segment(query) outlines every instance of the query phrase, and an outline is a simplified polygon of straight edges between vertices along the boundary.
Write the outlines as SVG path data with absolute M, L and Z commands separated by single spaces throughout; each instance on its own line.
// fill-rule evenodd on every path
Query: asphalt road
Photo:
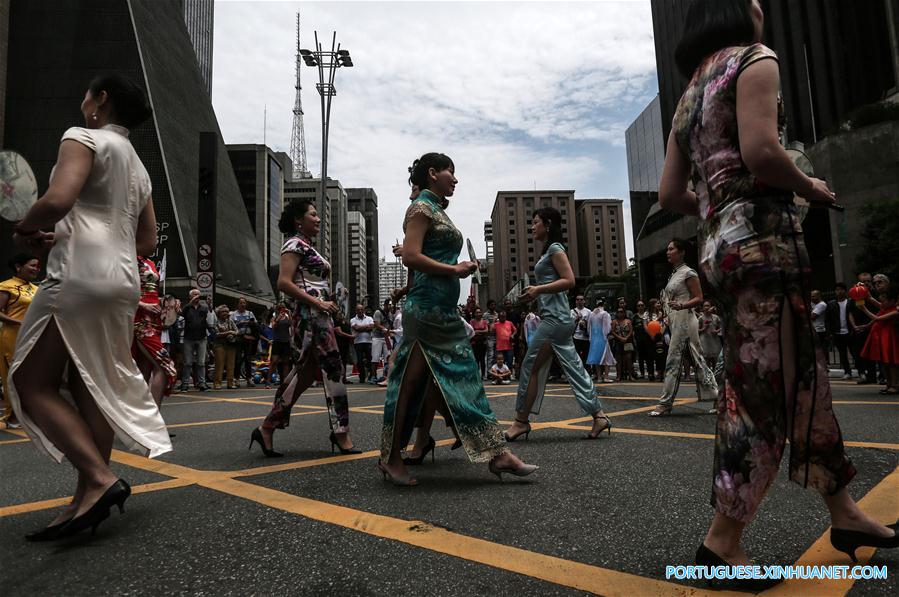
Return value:
M 2 595 L 416 595 L 650 595 L 703 594 L 704 586 L 695 581 L 665 580 L 665 565 L 690 564 L 709 522 L 714 419 L 685 383 L 674 416 L 654 420 L 645 415 L 662 389 L 659 383 L 600 385 L 615 429 L 597 441 L 581 441 L 590 425 L 565 385 L 551 385 L 530 440 L 512 443 L 515 453 L 541 467 L 531 478 L 499 481 L 482 465 L 471 465 L 461 450 L 450 452 L 451 434 L 440 421 L 435 421 L 436 460 L 414 470 L 421 484 L 414 488 L 398 488 L 383 482 L 376 468 L 384 389 L 350 385 L 351 423 L 356 444 L 367 452 L 357 456 L 331 455 L 322 390 L 313 390 L 299 401 L 289 428 L 276 434 L 275 445 L 286 457 L 266 460 L 256 446 L 247 452 L 250 432 L 267 412 L 273 391 L 256 388 L 175 395 L 162 407 L 176 450 L 154 461 L 124 452 L 114 452 L 114 469 L 136 489 L 123 516 L 115 512 L 96 533 L 54 543 L 28 544 L 22 535 L 44 525 L 74 488 L 74 472 L 42 457 L 20 433 L 0 431 L 0 584 Z M 888 523 L 899 519 L 899 399 L 876 394 L 879 388 L 834 381 L 835 407 L 850 454 L 859 472 L 849 489 L 866 510 Z M 847 556 L 833 550 L 828 542 L 829 517 L 818 495 L 787 482 L 784 468 L 746 534 L 745 549 L 761 564 L 849 564 Z M 785 582 L 775 594 L 896 595 L 899 552 L 860 550 L 861 560 L 888 567 L 887 580 Z M 487 386 L 492 406 L 501 421 L 512 420 L 515 386 Z

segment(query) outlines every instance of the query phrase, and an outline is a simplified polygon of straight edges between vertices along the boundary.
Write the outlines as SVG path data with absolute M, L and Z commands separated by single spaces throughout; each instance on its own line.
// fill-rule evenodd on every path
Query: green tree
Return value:
M 866 219 L 862 233 L 862 246 L 856 260 L 857 271 L 869 271 L 873 273 L 883 273 L 889 277 L 892 284 L 899 284 L 899 198 L 871 202 L 862 209 L 862 216 Z

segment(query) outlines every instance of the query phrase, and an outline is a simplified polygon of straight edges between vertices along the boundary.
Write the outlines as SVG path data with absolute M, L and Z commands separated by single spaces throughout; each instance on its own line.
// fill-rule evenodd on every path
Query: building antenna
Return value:
M 300 43 L 300 12 L 296 13 L 296 39 L 295 72 L 296 77 L 295 86 L 296 93 L 293 111 L 293 125 L 291 142 L 290 157 L 293 163 L 292 178 L 298 180 L 311 177 L 308 172 L 307 163 L 302 102 L 301 97 L 301 66 Z
M 264 104 L 264 111 L 263 134 L 263 146 L 267 146 L 267 104 Z

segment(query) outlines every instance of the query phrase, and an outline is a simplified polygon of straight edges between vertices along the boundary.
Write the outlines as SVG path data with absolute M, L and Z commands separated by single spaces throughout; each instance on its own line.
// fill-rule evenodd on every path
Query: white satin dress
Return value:
M 61 463 L 63 456 L 22 409 L 19 394 L 14 382 L 16 373 L 52 319 L 56 321 L 74 365 L 119 440 L 127 447 L 154 458 L 172 449 L 166 426 L 145 382 L 131 355 L 134 315 L 140 295 L 140 288 L 135 239 L 139 215 L 149 199 L 151 190 L 149 175 L 128 139 L 128 129 L 108 124 L 101 129 L 69 128 L 61 140 L 73 139 L 94 151 L 93 166 L 81 193 L 70 212 L 55 227 L 55 242 L 47 260 L 47 277 L 41 285 L 21 326 L 9 375 L 9 399 L 23 428 L 36 446 Z M 63 396 L 72 399 L 65 385 L 61 390 Z

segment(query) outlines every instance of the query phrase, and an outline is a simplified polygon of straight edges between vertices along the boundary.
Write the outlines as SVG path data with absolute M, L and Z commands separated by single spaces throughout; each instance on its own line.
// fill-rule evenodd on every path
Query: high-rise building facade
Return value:
M 380 296 L 379 269 L 379 257 L 380 251 L 378 227 L 378 199 L 375 190 L 371 188 L 346 188 L 348 210 L 361 212 L 366 221 L 366 239 L 368 288 L 367 295 L 371 301 Z
M 580 259 L 579 276 L 592 276 L 599 274 L 615 276 L 624 274 L 628 269 L 624 232 L 626 224 L 623 218 L 623 200 L 614 198 L 605 198 L 601 199 L 575 200 L 578 248 Z
M 489 276 L 489 297 L 501 300 L 524 275 L 533 276 L 533 267 L 540 255 L 541 246 L 533 240 L 530 228 L 534 212 L 541 207 L 552 207 L 560 211 L 562 222 L 562 231 L 575 275 L 579 275 L 579 257 L 575 213 L 574 190 L 536 190 L 532 191 L 498 191 L 491 216 L 493 247 L 493 261 Z
M 207 92 L 211 98 L 212 84 L 214 12 L 214 0 L 181 0 L 183 16 L 191 42 L 194 48 L 199 69 L 206 86 Z
M 350 276 L 348 286 L 350 293 L 351 309 L 357 304 L 367 304 L 368 300 L 368 284 L 366 250 L 367 239 L 366 234 L 366 224 L 363 213 L 356 211 L 349 211 L 347 215 L 347 236 L 349 252 L 349 266 Z
M 119 73 L 132 79 L 147 92 L 154 116 L 130 131 L 129 139 L 150 174 L 158 228 L 157 257 L 167 254 L 167 291 L 185 295 L 188 286 L 195 285 L 198 259 L 197 234 L 202 214 L 198 214 L 198 198 L 200 133 L 211 132 L 217 136 L 215 189 L 217 206 L 215 260 L 217 277 L 215 294 L 233 298 L 242 297 L 257 305 L 270 304 L 275 297 L 242 199 L 188 32 L 180 0 L 94 0 L 90 2 L 59 2 L 55 0 L 15 0 L 10 3 L 7 66 L 7 84 L 4 145 L 17 148 L 29 160 L 39 184 L 39 192 L 44 192 L 57 157 L 58 140 L 67 128 L 85 124 L 78 110 L 88 84 L 101 71 Z M 9 225 L 0 223 L 0 250 L 7 258 L 15 249 L 9 245 Z M 31 85 L 29 81 L 53 81 L 46 85 Z
M 278 226 L 284 202 L 284 169 L 280 156 L 264 145 L 250 144 L 234 144 L 227 146 L 229 156 L 248 217 L 252 226 L 267 270 L 278 264 L 283 238 Z
M 658 186 L 664 164 L 665 153 L 664 132 L 661 119 L 660 98 L 657 94 L 626 130 L 625 136 L 627 160 L 632 234 L 635 240 L 651 207 L 658 201 Z
M 327 178 L 327 201 L 322 197 L 321 178 L 307 178 L 294 180 L 284 179 L 284 193 L 285 201 L 296 199 L 306 199 L 314 201 L 321 223 L 319 236 L 316 240 L 316 248 L 330 263 L 333 283 L 342 282 L 347 286 L 350 274 L 348 246 L 346 242 L 347 234 L 347 193 L 338 179 Z
M 392 290 L 405 286 L 407 281 L 407 271 L 399 258 L 393 258 L 389 261 L 384 258 L 380 258 L 378 266 L 380 294 L 378 296 L 378 304 L 383 304 L 384 301 L 389 298 Z

